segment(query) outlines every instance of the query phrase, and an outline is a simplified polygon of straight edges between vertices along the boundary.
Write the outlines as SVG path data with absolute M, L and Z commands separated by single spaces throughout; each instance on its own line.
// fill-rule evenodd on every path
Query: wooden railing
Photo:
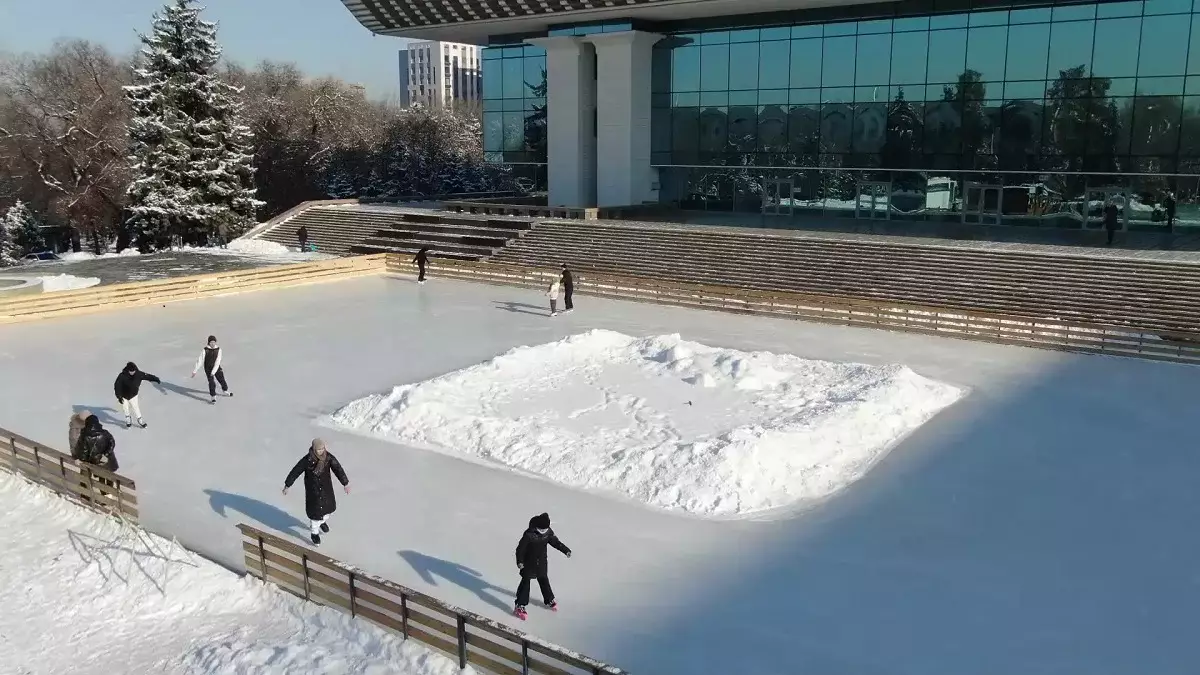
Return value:
M 87 289 L 51 293 L 0 300 L 0 323 L 11 323 L 121 308 L 125 308 L 299 285 L 377 274 L 383 271 L 384 259 L 382 255 L 367 255 L 253 269 L 95 287 Z
M 121 475 L 78 461 L 67 455 L 0 427 L 0 468 L 25 477 L 98 511 L 117 514 L 136 523 L 138 519 L 138 505 L 134 481 Z
M 366 573 L 293 542 L 241 523 L 246 568 L 251 575 L 272 583 L 304 599 L 342 610 L 441 651 L 456 659 L 461 669 L 470 665 L 477 670 L 498 675 L 624 675 L 625 671 L 565 649 L 551 645 L 485 617 L 451 606 L 432 597 Z
M 679 306 L 929 334 L 1005 344 L 1079 352 L 1127 356 L 1187 363 L 1200 363 L 1200 343 L 1196 334 L 1062 320 L 1052 317 L 1030 317 L 959 308 L 949 308 L 887 301 L 757 290 L 716 285 L 692 284 L 627 276 L 604 275 L 577 271 L 575 289 L 580 294 Z M 514 266 L 494 263 L 438 259 L 431 261 L 430 274 L 475 281 L 544 289 L 559 273 L 557 269 Z M 401 256 L 391 256 L 386 264 L 389 273 L 407 273 L 412 269 Z

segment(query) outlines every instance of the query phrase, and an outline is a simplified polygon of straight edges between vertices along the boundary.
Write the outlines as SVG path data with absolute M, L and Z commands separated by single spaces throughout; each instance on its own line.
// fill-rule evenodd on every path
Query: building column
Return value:
M 548 204 L 552 206 L 589 207 L 596 205 L 596 138 L 594 119 L 596 102 L 595 53 L 591 45 L 574 36 L 558 36 L 525 40 L 531 44 L 545 48 L 547 57 L 547 104 Z
M 651 165 L 651 93 L 652 47 L 663 35 L 640 31 L 623 31 L 588 35 L 582 38 L 595 46 L 597 61 L 597 202 L 599 206 L 639 205 L 656 197 L 656 177 Z

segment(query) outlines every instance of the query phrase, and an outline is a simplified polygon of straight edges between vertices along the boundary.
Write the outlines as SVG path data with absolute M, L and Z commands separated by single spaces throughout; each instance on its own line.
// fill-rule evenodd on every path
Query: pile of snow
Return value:
M 127 248 L 119 252 L 106 252 L 98 255 L 94 253 L 85 251 L 77 252 L 70 252 L 59 254 L 60 258 L 65 261 L 72 262 L 97 259 L 98 258 L 127 257 L 140 256 L 140 252 L 134 248 Z
M 807 360 L 791 355 L 715 348 L 683 340 L 677 335 L 637 338 L 614 332 L 597 330 L 545 345 L 517 348 L 488 362 L 352 402 L 331 416 L 332 424 L 406 444 L 491 460 L 574 487 L 611 490 L 651 505 L 703 515 L 735 516 L 826 498 L 864 475 L 896 442 L 966 393 L 962 389 L 921 377 L 908 368 Z
M 42 281 L 43 287 L 43 292 L 53 292 L 83 289 L 98 285 L 102 282 L 99 278 L 91 277 L 79 277 L 67 274 L 61 274 L 53 276 L 43 276 L 37 277 Z
M 271 586 L 239 576 L 155 536 L 80 507 L 8 473 L 0 472 L 0 510 L 14 527 L 0 528 L 0 566 L 5 580 L 0 586 L 0 673 L 112 673 L 276 674 L 381 673 L 408 675 L 447 675 L 460 672 L 452 660 L 341 612 L 305 602 Z M 229 537 L 240 536 L 231 525 Z
M 190 252 L 241 257 L 272 262 L 303 262 L 328 259 L 336 257 L 332 255 L 318 252 L 302 252 L 291 249 L 281 244 L 261 239 L 237 239 L 228 243 L 226 248 L 214 247 L 185 247 L 178 249 Z

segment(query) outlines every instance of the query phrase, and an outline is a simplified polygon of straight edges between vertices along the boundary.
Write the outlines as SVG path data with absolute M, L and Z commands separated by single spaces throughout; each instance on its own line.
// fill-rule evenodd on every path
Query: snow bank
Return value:
M 43 276 L 37 277 L 42 281 L 43 287 L 43 292 L 51 292 L 83 289 L 98 285 L 102 282 L 99 278 L 91 277 L 79 277 L 67 274 L 61 274 L 53 276 Z
M 741 515 L 821 499 L 857 480 L 897 441 L 965 394 L 963 390 L 919 376 L 904 366 L 877 366 L 809 360 L 790 355 L 716 348 L 683 340 L 677 335 L 638 338 L 597 329 L 550 344 L 517 348 L 488 362 L 352 402 L 330 417 L 334 425 L 408 444 L 492 460 L 575 487 L 613 490 L 653 506 L 712 516 Z
M 178 250 L 185 250 L 189 252 L 241 257 L 273 262 L 301 262 L 330 259 L 337 256 L 318 252 L 302 252 L 290 249 L 282 244 L 260 239 L 237 239 L 228 243 L 226 248 L 212 247 L 184 247 Z
M 12 475 L 0 471 L 0 510 L 14 527 L 0 528 L 0 566 L 5 580 L 0 586 L 0 673 L 78 674 L 143 673 L 237 674 L 242 675 L 352 673 L 418 675 L 447 675 L 460 672 L 451 660 L 338 611 L 306 603 L 275 588 L 235 574 L 142 531 L 122 526 L 116 519 L 88 511 Z M 231 525 L 229 537 L 239 536 Z
M 119 252 L 107 252 L 97 255 L 91 252 L 82 251 L 80 252 L 70 252 L 59 254 L 60 260 L 71 262 L 78 261 L 91 260 L 99 258 L 126 257 L 140 256 L 140 252 L 134 248 L 127 248 Z

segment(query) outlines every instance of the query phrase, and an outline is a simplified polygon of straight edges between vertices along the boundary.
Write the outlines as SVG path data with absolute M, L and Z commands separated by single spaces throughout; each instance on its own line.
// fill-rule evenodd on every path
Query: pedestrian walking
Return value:
M 210 404 L 216 404 L 216 384 L 220 384 L 224 396 L 233 397 L 226 380 L 222 366 L 223 350 L 219 345 L 215 336 L 209 335 L 207 341 L 190 376 L 194 378 L 198 371 L 203 368 L 207 378 L 210 397 Z
M 322 439 L 316 438 L 312 442 L 308 451 L 295 465 L 286 477 L 283 492 L 286 496 L 288 490 L 300 476 L 304 474 L 305 500 L 306 514 L 310 522 L 310 538 L 313 544 L 319 546 L 321 542 L 321 533 L 329 533 L 328 518 L 336 509 L 336 501 L 331 474 L 335 476 L 343 486 L 346 493 L 350 493 L 349 481 L 340 463 L 334 455 L 328 451 L 326 444 Z
M 527 618 L 527 606 L 529 602 L 531 580 L 537 579 L 545 607 L 553 611 L 557 611 L 558 606 L 548 578 L 548 546 L 552 546 L 570 558 L 572 553 L 569 547 L 562 543 L 552 530 L 548 513 L 543 513 L 530 519 L 528 527 L 523 534 L 516 548 L 516 562 L 521 577 L 516 596 L 514 615 L 523 620 Z
M 557 302 L 561 287 L 559 279 L 555 279 L 548 288 L 546 293 L 549 299 L 551 317 L 557 316 Z
M 299 242 L 301 252 L 306 252 L 308 249 L 308 232 L 305 226 L 302 225 L 297 231 L 297 235 Z
M 1110 246 L 1113 244 L 1115 232 L 1119 229 L 1119 211 L 1117 206 L 1115 200 L 1110 199 L 1104 208 L 1104 226 L 1107 233 L 1106 245 Z
M 1172 232 L 1175 224 L 1177 205 L 1176 198 L 1172 192 L 1168 192 L 1163 204 L 1165 209 L 1168 228 L 1168 232 Z
M 561 267 L 561 281 L 564 293 L 564 312 L 569 312 L 573 310 L 573 276 L 566 263 L 563 263 Z
M 141 371 L 133 361 L 127 363 L 125 367 L 117 377 L 114 383 L 114 392 L 125 416 L 125 425 L 127 429 L 131 427 L 135 417 L 140 428 L 148 427 L 143 419 L 138 400 L 141 383 L 145 381 L 160 383 L 160 377 Z
M 75 456 L 76 448 L 80 436 L 85 426 L 87 419 L 93 415 L 89 410 L 83 409 L 71 415 L 69 424 L 68 449 L 72 456 Z
M 419 271 L 418 282 L 420 284 L 424 284 L 426 279 L 426 266 L 428 262 L 428 257 L 429 247 L 422 247 L 417 253 L 412 262 L 417 265 Z

